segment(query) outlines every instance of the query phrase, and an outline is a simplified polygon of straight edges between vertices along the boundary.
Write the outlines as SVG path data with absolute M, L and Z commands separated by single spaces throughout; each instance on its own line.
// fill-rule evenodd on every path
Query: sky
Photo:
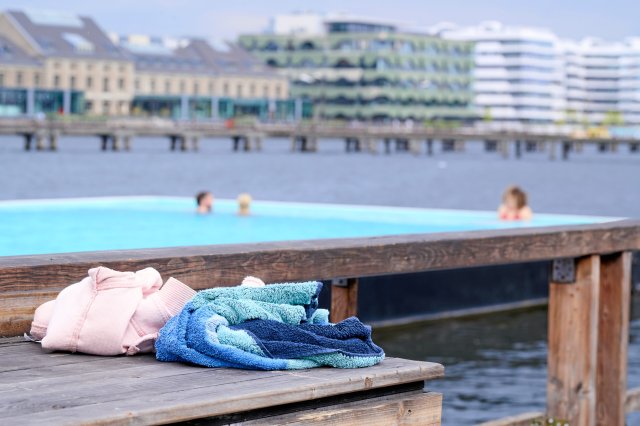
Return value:
M 609 40 L 617 40 L 630 36 L 640 36 L 640 0 L 634 0 L 455 0 L 272 0 L 27 0 L 0 0 L 0 9 L 45 9 L 65 11 L 92 16 L 103 29 L 123 34 L 138 33 L 162 36 L 196 36 L 208 38 L 233 40 L 238 34 L 260 32 L 266 28 L 270 17 L 276 14 L 296 11 L 329 12 L 341 12 L 369 17 L 386 18 L 413 26 L 429 26 L 442 21 L 454 22 L 462 25 L 472 25 L 487 20 L 498 20 L 510 25 L 523 25 L 549 28 L 560 36 L 577 39 L 587 36 L 593 36 Z

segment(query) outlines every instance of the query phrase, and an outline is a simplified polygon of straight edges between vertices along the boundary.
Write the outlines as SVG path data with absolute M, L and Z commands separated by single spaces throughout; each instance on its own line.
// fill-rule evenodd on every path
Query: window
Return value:
M 228 83 L 224 83 L 223 88 L 223 95 L 228 96 L 229 94 L 229 85 Z
M 186 81 L 182 80 L 180 82 L 180 90 L 181 94 L 184 94 L 185 90 L 186 87 L 185 82 Z
M 110 106 L 110 102 L 108 101 L 104 101 L 103 104 L 103 114 L 109 114 Z
M 281 94 L 281 90 L 280 85 L 276 85 L 275 88 L 275 92 L 276 98 L 280 98 Z
M 76 87 L 76 78 L 75 76 L 71 76 L 69 85 L 70 89 L 75 89 Z
M 140 81 L 139 79 L 135 79 L 134 84 L 135 90 L 138 91 L 139 91 L 140 87 Z
M 108 78 L 104 78 L 103 81 L 103 90 L 104 92 L 108 92 L 109 90 L 109 80 Z
M 154 79 L 151 79 L 150 82 L 150 92 L 153 93 L 155 92 L 156 88 L 156 83 Z
M 209 82 L 208 87 L 208 89 L 209 95 L 213 95 L 214 93 L 214 86 L 213 82 Z
M 86 84 L 86 88 L 88 89 L 92 88 L 92 77 L 87 77 Z
M 263 88 L 263 96 L 264 98 L 268 98 L 269 96 L 269 89 L 268 85 L 265 85 Z
M 198 95 L 199 91 L 199 86 L 198 82 L 194 82 L 193 87 L 193 93 L 194 95 Z
M 33 79 L 33 83 L 35 87 L 39 87 L 40 85 L 40 74 L 38 73 L 34 73 Z M 0 86 L 2 85 L 0 82 Z
M 54 75 L 54 79 L 53 84 L 55 88 L 59 88 L 60 86 L 60 76 L 58 75 Z
M 85 110 L 88 112 L 94 112 L 93 109 L 93 102 L 91 101 L 85 101 Z
M 118 86 L 120 90 L 125 90 L 125 80 L 122 78 L 121 77 L 118 81 Z
M 17 86 L 21 86 L 23 83 L 23 73 L 21 72 L 17 72 L 16 75 L 16 84 Z
M 255 96 L 255 92 L 256 88 L 255 89 L 255 84 L 251 84 L 250 86 L 250 90 L 249 90 L 251 98 Z
M 236 96 L 238 97 L 242 97 L 243 95 L 242 85 L 238 84 L 236 88 Z
M 171 93 L 171 84 L 170 80 L 167 80 L 165 83 L 165 93 L 167 94 Z

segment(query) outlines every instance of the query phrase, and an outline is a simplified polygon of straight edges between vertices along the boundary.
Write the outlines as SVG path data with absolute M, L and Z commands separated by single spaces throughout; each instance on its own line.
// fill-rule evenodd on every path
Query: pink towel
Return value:
M 102 355 L 134 354 L 138 352 L 152 352 L 158 332 L 170 318 L 180 312 L 183 307 L 197 292 L 172 277 L 163 286 L 160 274 L 154 268 L 148 268 L 135 272 L 118 272 L 105 267 L 89 269 L 88 276 L 78 283 L 69 286 L 60 292 L 56 299 L 45 303 L 36 310 L 31 329 L 31 335 L 35 340 L 40 340 L 43 348 L 50 351 L 57 350 Z

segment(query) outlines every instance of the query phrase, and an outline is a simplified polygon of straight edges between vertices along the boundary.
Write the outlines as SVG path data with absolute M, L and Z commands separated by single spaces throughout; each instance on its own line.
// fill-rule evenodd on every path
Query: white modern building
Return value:
M 458 27 L 452 24 L 439 24 L 431 30 L 445 38 L 475 42 L 475 66 L 474 79 L 475 104 L 486 120 L 507 125 L 564 123 L 584 125 L 615 124 L 635 125 L 640 124 L 640 38 L 629 39 L 622 42 L 604 42 L 590 37 L 578 42 L 560 39 L 548 29 L 506 26 L 498 22 L 486 22 L 474 27 Z

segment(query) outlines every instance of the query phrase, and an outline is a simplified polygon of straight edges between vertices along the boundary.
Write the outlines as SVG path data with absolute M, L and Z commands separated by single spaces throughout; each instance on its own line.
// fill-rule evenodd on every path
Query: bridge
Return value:
M 249 122 L 180 121 L 155 118 L 91 118 L 34 119 L 22 118 L 0 119 L 0 135 L 11 135 L 24 137 L 24 150 L 57 150 L 61 136 L 74 136 L 97 137 L 102 150 L 125 151 L 132 149 L 132 140 L 137 137 L 167 137 L 170 150 L 198 150 L 201 139 L 226 138 L 231 139 L 233 149 L 246 151 L 260 150 L 265 139 L 282 138 L 290 139 L 292 151 L 317 152 L 320 140 L 344 140 L 347 152 L 363 152 L 378 153 L 382 145 L 384 152 L 407 151 L 417 155 L 422 154 L 433 155 L 439 142 L 442 151 L 464 151 L 466 143 L 484 143 L 487 151 L 499 152 L 507 159 L 512 151 L 518 159 L 525 152 L 548 151 L 549 159 L 556 159 L 560 150 L 563 159 L 568 159 L 570 152 L 580 153 L 586 144 L 596 145 L 600 151 L 617 151 L 622 144 L 628 146 L 629 152 L 640 152 L 640 137 L 582 137 L 561 128 L 531 127 L 524 130 L 509 130 L 492 128 L 485 126 L 450 128 L 380 124 L 329 122 L 273 123 Z

